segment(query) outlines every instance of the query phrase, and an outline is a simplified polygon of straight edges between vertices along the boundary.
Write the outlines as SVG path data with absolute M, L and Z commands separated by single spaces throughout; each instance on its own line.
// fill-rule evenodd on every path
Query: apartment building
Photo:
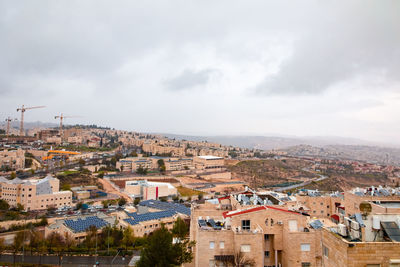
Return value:
M 4 150 L 0 151 L 0 168 L 2 169 L 6 169 L 17 170 L 25 168 L 25 151 L 21 149 L 17 149 L 19 150 Z
M 318 239 L 319 233 L 308 224 L 308 217 L 302 214 L 273 206 L 261 206 L 244 208 L 236 210 L 225 210 L 221 204 L 214 205 L 208 203 L 203 205 L 193 206 L 192 211 L 190 236 L 191 240 L 196 240 L 195 255 L 193 266 L 226 266 L 236 258 L 241 258 L 244 267 L 248 263 L 254 266 L 318 266 L 320 259 L 314 256 L 319 253 Z
M 310 190 L 310 192 L 290 196 L 280 193 L 271 192 L 257 193 L 248 188 L 243 192 L 229 196 L 219 198 L 217 202 L 211 201 L 204 204 L 192 206 L 190 239 L 197 241 L 194 251 L 195 257 L 193 263 L 187 266 L 225 266 L 234 260 L 241 259 L 245 266 L 247 261 L 255 266 L 352 266 L 356 267 L 400 266 L 400 194 L 398 189 L 378 187 L 377 188 L 356 189 L 344 194 L 336 192 L 324 194 Z
M 59 191 L 59 180 L 49 175 L 42 179 L 35 179 L 23 180 L 16 178 L 12 180 L 8 180 L 4 177 L 0 177 L 0 198 L 7 201 L 12 206 L 16 206 L 21 203 L 26 211 L 35 210 L 44 210 L 52 207 L 57 208 L 72 205 L 72 191 Z
M 211 171 L 219 171 L 223 169 L 224 167 L 224 158 L 210 155 L 206 155 L 204 156 L 198 156 L 193 159 L 193 163 L 196 169 Z
M 121 166 L 123 171 L 130 171 L 134 172 L 140 167 L 144 168 L 151 169 L 157 168 L 157 162 L 154 162 L 154 160 L 148 157 L 127 157 L 129 158 L 124 158 L 120 160 L 116 163 L 116 168 L 121 170 Z
M 151 153 L 153 155 L 157 155 L 157 154 L 161 155 L 166 154 L 171 154 L 171 156 L 179 157 L 184 156 L 185 156 L 185 150 L 184 146 L 165 146 L 152 143 L 144 143 L 142 146 L 142 150 L 147 153 Z

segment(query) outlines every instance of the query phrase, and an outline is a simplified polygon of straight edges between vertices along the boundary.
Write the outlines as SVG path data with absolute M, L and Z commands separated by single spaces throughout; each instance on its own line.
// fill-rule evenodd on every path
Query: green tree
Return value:
M 15 172 L 11 172 L 10 177 L 11 179 L 15 179 L 17 177 Z
M 128 226 L 123 232 L 123 236 L 122 243 L 127 251 L 128 247 L 133 245 L 135 240 L 134 232 L 130 226 Z
M 125 198 L 120 198 L 118 202 L 119 207 L 120 206 L 124 206 L 127 202 Z
M 24 210 L 24 206 L 22 204 L 18 203 L 17 202 L 16 210 L 19 211 L 19 212 Z
M 82 159 L 79 159 L 78 163 L 80 166 L 80 167 L 84 166 L 86 162 L 85 161 L 85 160 L 81 158 Z
M 136 171 L 138 174 L 145 175 L 147 174 L 148 170 L 147 168 L 143 168 L 142 164 L 141 166 L 140 164 Z
M 12 247 L 14 258 L 14 265 L 15 263 L 15 256 L 18 251 L 20 251 L 25 241 L 25 235 L 24 231 L 19 231 L 14 237 L 14 238 L 13 242 Z
M 6 249 L 5 240 L 4 238 L 0 238 L 0 254 L 2 254 L 5 250 Z
M 83 205 L 83 203 L 82 202 L 78 202 L 76 205 L 76 209 L 78 210 L 82 209 Z
M 179 217 L 178 217 L 173 226 L 172 231 L 173 236 L 178 238 L 181 240 L 185 239 L 187 236 L 189 231 L 188 226 L 184 221 L 184 220 Z
M 0 199 L 0 210 L 9 210 L 10 206 L 9 206 L 8 202 L 2 199 Z
M 70 184 L 66 183 L 62 185 L 61 188 L 62 191 L 70 191 L 71 189 L 71 188 Z
M 135 198 L 134 201 L 134 205 L 138 205 L 140 202 L 140 198 Z
M 194 243 L 189 241 L 172 244 L 173 234 L 169 231 L 168 231 L 163 224 L 160 229 L 154 231 L 152 235 L 148 237 L 148 239 L 143 248 L 141 252 L 141 257 L 137 265 L 139 267 L 156 266 L 171 267 L 175 266 L 179 266 L 184 263 L 192 262 L 193 256 L 190 247 Z

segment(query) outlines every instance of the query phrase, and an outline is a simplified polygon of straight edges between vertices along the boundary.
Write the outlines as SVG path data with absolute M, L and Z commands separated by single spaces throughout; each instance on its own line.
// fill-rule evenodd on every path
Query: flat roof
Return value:
M 215 159 L 223 159 L 225 158 L 211 155 L 206 155 L 204 156 L 197 156 L 200 158 L 208 160 Z

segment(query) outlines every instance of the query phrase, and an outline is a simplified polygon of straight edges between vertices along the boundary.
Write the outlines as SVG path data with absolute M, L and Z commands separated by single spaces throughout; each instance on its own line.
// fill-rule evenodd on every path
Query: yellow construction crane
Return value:
M 16 118 L 12 119 L 9 117 L 4 120 L 7 122 L 7 126 L 6 135 L 8 139 L 10 128 L 10 123 L 13 121 L 17 121 L 17 120 Z
M 63 138 L 63 120 L 67 118 L 78 118 L 81 116 L 64 116 L 61 112 L 61 114 L 54 117 L 56 119 L 60 119 L 60 136 L 62 140 Z
M 21 108 L 17 108 L 17 112 L 21 111 L 21 115 L 20 128 L 20 136 L 24 136 L 24 114 L 26 110 L 41 108 L 43 108 L 46 106 L 38 106 L 30 107 L 26 107 L 23 105 L 22 104 Z

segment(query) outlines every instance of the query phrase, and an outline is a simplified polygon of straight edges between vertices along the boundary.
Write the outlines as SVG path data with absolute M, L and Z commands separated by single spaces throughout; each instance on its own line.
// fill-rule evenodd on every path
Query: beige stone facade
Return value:
M 8 180 L 2 177 L 0 180 L 0 198 L 7 201 L 10 205 L 14 207 L 21 203 L 26 211 L 33 210 L 44 210 L 52 207 L 57 208 L 72 205 L 72 191 L 59 191 L 59 180 L 48 175 L 46 178 L 38 180 L 34 179 L 28 180 L 21 180 L 17 178 L 13 180 Z
M 19 150 L 6 150 L 0 151 L 0 168 L 3 167 L 8 167 L 12 169 L 13 170 L 19 170 L 25 168 L 25 151 L 21 149 L 17 149 Z

